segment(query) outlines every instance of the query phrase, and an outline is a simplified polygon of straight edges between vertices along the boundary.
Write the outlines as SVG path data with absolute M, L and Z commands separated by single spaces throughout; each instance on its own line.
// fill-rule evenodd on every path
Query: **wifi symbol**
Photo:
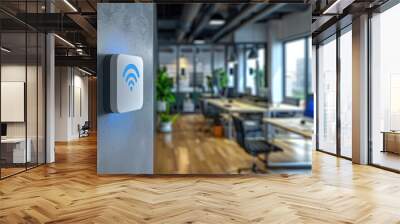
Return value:
M 140 77 L 140 74 L 138 68 L 133 64 L 128 64 L 125 68 L 123 74 L 124 79 L 128 86 L 131 92 L 133 89 L 133 88 L 137 82 Z

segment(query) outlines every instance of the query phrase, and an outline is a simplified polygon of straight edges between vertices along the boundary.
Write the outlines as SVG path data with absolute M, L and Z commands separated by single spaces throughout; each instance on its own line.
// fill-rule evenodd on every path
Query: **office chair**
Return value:
M 207 123 L 207 127 L 204 128 L 206 129 L 201 129 L 201 131 L 203 131 L 207 132 L 211 130 L 211 127 L 212 125 L 220 123 L 220 115 L 219 110 L 212 105 L 208 104 L 207 104 L 206 100 L 201 100 L 200 103 L 200 109 Z
M 89 121 L 85 121 L 85 122 L 82 126 L 78 125 L 79 137 L 79 138 L 83 137 L 87 137 L 89 135 L 90 125 Z
M 249 136 L 247 137 L 262 137 L 263 133 L 263 129 L 262 128 L 263 124 L 263 120 L 264 114 L 262 113 L 241 113 L 240 115 L 243 120 L 244 120 L 244 124 L 249 133 Z
M 284 104 L 295 105 L 293 106 L 298 106 L 300 105 L 300 101 L 299 99 L 291 98 L 285 98 L 282 103 Z
M 238 116 L 233 116 L 233 120 L 236 133 L 236 139 L 238 143 L 245 151 L 245 152 L 253 157 L 253 162 L 251 167 L 245 168 L 238 168 L 238 174 L 246 170 L 250 170 L 255 173 L 259 173 L 263 171 L 257 167 L 256 161 L 259 159 L 264 163 L 267 168 L 268 166 L 268 158 L 270 153 L 273 152 L 282 151 L 282 149 L 276 147 L 268 143 L 265 139 L 261 138 L 250 138 L 249 136 L 253 131 L 247 129 L 245 123 L 244 119 Z M 265 159 L 258 158 L 260 154 L 265 154 Z

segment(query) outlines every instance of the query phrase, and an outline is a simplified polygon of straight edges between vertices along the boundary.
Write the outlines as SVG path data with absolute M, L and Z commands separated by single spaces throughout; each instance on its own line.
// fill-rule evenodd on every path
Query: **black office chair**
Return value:
M 78 123 L 79 138 L 84 137 L 90 136 L 89 135 L 90 125 L 89 121 L 85 121 L 85 122 L 81 127 Z
M 253 162 L 251 167 L 247 168 L 239 168 L 238 171 L 240 173 L 246 170 L 250 170 L 255 173 L 259 173 L 263 171 L 257 167 L 256 161 L 259 159 L 264 163 L 267 168 L 268 166 L 268 157 L 271 152 L 282 151 L 281 149 L 274 146 L 268 143 L 265 139 L 261 138 L 252 138 L 248 137 L 253 131 L 247 129 L 245 123 L 244 119 L 238 116 L 233 116 L 233 120 L 236 133 L 236 139 L 239 145 L 249 154 L 253 157 Z M 265 159 L 258 158 L 260 154 L 265 154 Z
M 220 122 L 220 111 L 215 107 L 213 105 L 207 104 L 206 100 L 201 100 L 200 103 L 200 109 L 208 125 L 204 130 L 202 127 L 201 131 L 210 131 L 212 125 L 219 124 Z
M 262 137 L 263 133 L 262 127 L 263 125 L 263 120 L 264 114 L 262 113 L 241 113 L 240 116 L 244 121 L 244 125 L 246 126 L 246 130 L 248 130 L 249 134 L 248 138 L 249 137 Z
M 300 99 L 292 98 L 285 98 L 282 103 L 285 104 L 293 105 L 295 106 L 299 106 L 300 104 Z

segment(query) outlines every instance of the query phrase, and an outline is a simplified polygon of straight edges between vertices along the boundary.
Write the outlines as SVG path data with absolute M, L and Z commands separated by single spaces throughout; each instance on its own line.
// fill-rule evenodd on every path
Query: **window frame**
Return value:
M 283 64 L 282 73 L 282 81 L 283 101 L 290 101 L 301 100 L 301 99 L 294 97 L 287 96 L 286 92 L 287 88 L 286 73 L 286 47 L 288 43 L 297 41 L 302 40 L 303 40 L 304 44 L 304 55 L 306 67 L 305 65 L 304 69 L 304 86 L 303 84 L 304 92 L 304 100 L 305 100 L 311 87 L 308 85 L 309 77 L 307 73 L 311 72 L 311 68 L 310 64 L 312 60 L 308 57 L 309 53 L 311 53 L 309 47 L 310 44 L 308 40 L 311 36 L 303 36 L 299 37 L 293 38 L 283 41 L 282 50 L 282 66 Z

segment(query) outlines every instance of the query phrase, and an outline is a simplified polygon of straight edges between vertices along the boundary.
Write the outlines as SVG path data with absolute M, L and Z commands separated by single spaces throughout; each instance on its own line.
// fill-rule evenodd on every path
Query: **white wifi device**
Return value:
M 141 57 L 137 56 L 121 54 L 111 55 L 110 64 L 110 108 L 112 112 L 117 113 L 123 113 L 132 111 L 139 110 L 143 107 L 143 60 Z

